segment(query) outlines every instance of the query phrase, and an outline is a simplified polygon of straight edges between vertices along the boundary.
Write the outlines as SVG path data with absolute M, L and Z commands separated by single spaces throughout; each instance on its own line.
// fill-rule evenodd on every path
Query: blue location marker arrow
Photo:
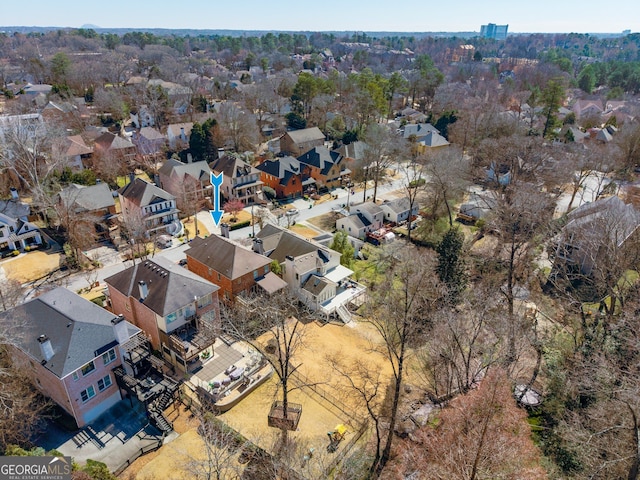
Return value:
M 218 226 L 221 220 L 222 216 L 224 212 L 220 207 L 220 187 L 222 183 L 223 179 L 223 174 L 222 172 L 217 175 L 211 173 L 210 177 L 213 188 L 213 203 L 214 209 L 209 211 L 216 226 Z

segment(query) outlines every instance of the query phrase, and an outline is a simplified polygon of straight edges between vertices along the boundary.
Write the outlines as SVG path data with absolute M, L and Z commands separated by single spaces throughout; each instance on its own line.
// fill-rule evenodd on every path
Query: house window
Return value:
M 81 368 L 82 375 L 85 376 L 89 374 L 95 370 L 95 365 L 93 361 L 92 361 L 88 363 Z
M 166 316 L 166 322 L 168 326 L 171 322 L 172 323 L 177 320 L 177 315 L 176 313 L 172 313 Z
M 254 270 L 253 275 L 254 280 L 258 278 L 259 274 L 259 271 L 258 270 Z
M 76 381 L 80 378 L 79 377 L 77 372 L 73 372 L 72 377 L 74 381 Z
M 221 279 L 221 274 L 219 273 L 217 273 L 217 278 L 219 282 Z
M 116 359 L 115 349 L 111 349 L 102 355 L 102 358 L 105 366 L 112 362 Z
M 204 296 L 197 299 L 197 308 L 202 308 L 211 304 L 212 302 L 212 294 L 208 294 Z
M 264 274 L 267 274 L 269 271 L 269 265 L 265 265 L 264 268 Z
M 106 375 L 106 376 L 98 380 L 97 384 L 98 386 L 98 391 L 102 391 L 109 387 L 112 383 L 110 375 Z
M 81 398 L 83 403 L 87 402 L 90 399 L 95 396 L 95 390 L 93 386 L 89 386 L 88 388 L 80 392 Z

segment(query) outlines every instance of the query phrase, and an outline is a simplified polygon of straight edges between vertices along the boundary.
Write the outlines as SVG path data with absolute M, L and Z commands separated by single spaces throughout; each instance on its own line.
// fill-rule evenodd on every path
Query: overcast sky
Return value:
M 30 0 L 24 7 L 18 2 L 0 10 L 0 26 L 42 26 L 79 27 L 87 23 L 106 28 L 183 28 L 198 29 L 348 31 L 448 32 L 479 31 L 481 23 L 509 24 L 509 32 L 537 32 L 618 33 L 629 28 L 633 32 L 640 31 L 640 0 L 617 0 L 613 2 L 590 0 L 456 0 L 452 1 L 418 0 L 395 1 L 391 0 L 195 0 L 113 0 L 101 2 L 88 2 L 84 0 Z

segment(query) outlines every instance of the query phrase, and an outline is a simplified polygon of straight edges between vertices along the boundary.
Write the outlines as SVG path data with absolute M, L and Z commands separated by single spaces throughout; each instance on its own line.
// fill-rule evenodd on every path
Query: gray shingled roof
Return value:
M 288 230 L 268 223 L 261 231 L 256 234 L 256 237 L 262 239 L 265 252 L 270 252 L 268 256 L 271 259 L 283 263 L 286 256 L 298 257 L 313 252 L 323 252 L 326 258 L 330 257 L 329 249 L 316 242 L 307 239 Z
M 186 255 L 191 257 L 216 271 L 228 278 L 233 280 L 255 270 L 259 270 L 262 277 L 264 270 L 264 266 L 268 265 L 272 262 L 268 257 L 259 254 L 243 247 L 226 238 L 215 235 L 212 235 L 206 238 L 197 237 L 192 240 L 190 248 L 185 251 Z
M 408 197 L 401 197 L 392 200 L 388 200 L 383 203 L 383 205 L 389 208 L 396 213 L 402 213 L 408 211 L 410 208 L 410 202 Z
M 305 282 L 302 288 L 310 293 L 315 296 L 318 296 L 324 290 L 328 287 L 336 284 L 330 280 L 324 277 L 316 275 L 310 275 Z
M 304 164 L 319 168 L 322 174 L 326 175 L 333 166 L 340 163 L 344 158 L 336 151 L 331 151 L 327 148 L 323 146 L 317 146 L 297 158 L 299 161 Z
M 433 125 L 429 123 L 423 124 L 408 124 L 404 127 L 403 136 L 406 139 L 413 135 L 420 137 L 424 136 L 430 132 L 434 132 L 438 134 L 440 133 Z
M 321 130 L 317 127 L 311 127 L 311 128 L 289 131 L 287 133 L 292 140 L 296 143 L 303 143 L 311 141 L 320 140 L 324 141 L 325 137 Z
M 143 303 L 157 314 L 163 317 L 185 306 L 193 303 L 194 297 L 198 298 L 218 291 L 219 287 L 184 268 L 162 257 L 154 257 L 154 259 L 146 260 L 108 278 L 104 281 L 109 285 L 128 297 L 139 298 L 139 282 L 144 281 L 148 287 L 148 295 Z
M 291 156 L 285 156 L 271 160 L 267 160 L 256 167 L 257 169 L 280 179 L 282 185 L 286 185 L 288 182 L 290 177 L 301 173 L 301 164 L 297 159 Z
M 226 178 L 233 178 L 245 176 L 255 173 L 258 174 L 258 170 L 241 159 L 231 155 L 225 155 L 210 163 L 209 166 L 214 173 L 219 174 L 221 171 Z
M 40 364 L 44 361 L 38 340 L 39 335 L 46 335 L 52 343 L 54 356 L 43 365 L 61 379 L 94 359 L 105 346 L 117 344 L 111 320 L 118 317 L 112 313 L 62 287 L 58 287 L 7 312 L 0 313 L 0 324 L 4 329 L 9 325 L 19 325 L 22 335 L 18 337 L 18 347 Z M 137 327 L 128 324 L 130 336 L 140 331 Z
M 75 212 L 101 210 L 111 207 L 115 205 L 111 191 L 106 183 L 99 183 L 92 186 L 84 186 L 75 184 L 71 184 L 60 192 L 59 195 L 63 202 L 68 205 L 72 204 L 76 204 Z
M 159 173 L 170 177 L 174 171 L 183 176 L 188 175 L 201 181 L 207 181 L 210 177 L 211 170 L 206 162 L 202 161 L 198 161 L 189 163 L 184 163 L 170 157 L 162 166 L 159 170 Z
M 12 199 L 13 200 L 0 200 L 0 213 L 1 213 L 13 219 L 18 219 L 22 217 L 27 217 L 30 212 L 30 206 L 27 204 L 18 200 L 17 201 Z
M 176 197 L 162 189 L 139 178 L 135 178 L 134 180 L 118 190 L 119 194 L 136 204 L 136 205 L 143 206 L 149 205 L 158 201 L 174 200 Z

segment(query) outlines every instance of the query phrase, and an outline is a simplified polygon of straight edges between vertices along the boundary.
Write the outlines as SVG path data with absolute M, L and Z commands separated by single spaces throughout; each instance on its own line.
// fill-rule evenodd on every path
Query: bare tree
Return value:
M 432 212 L 437 215 L 438 208 L 434 208 L 441 204 L 445 206 L 450 226 L 453 226 L 453 221 L 454 217 L 452 209 L 454 201 L 462 196 L 470 182 L 470 162 L 463 154 L 454 147 L 451 147 L 443 151 L 437 151 L 430 155 L 426 161 L 426 175 L 428 196 L 432 196 Z
M 0 311 L 7 311 L 21 303 L 23 298 L 24 290 L 20 282 L 4 277 L 0 277 Z
M 271 364 L 279 381 L 281 404 L 272 424 L 281 430 L 281 447 L 285 448 L 287 444 L 288 432 L 299 419 L 300 412 L 296 411 L 290 406 L 289 395 L 292 391 L 301 388 L 299 384 L 294 383 L 293 378 L 301 365 L 295 363 L 296 352 L 303 347 L 305 333 L 304 322 L 312 318 L 312 313 L 305 308 L 291 291 L 287 290 L 265 297 L 256 297 L 254 301 L 238 303 L 224 313 L 225 322 L 223 328 L 232 336 L 247 342 Z M 278 414 L 282 418 L 275 418 Z
M 24 375 L 24 366 L 15 364 L 12 360 L 11 352 L 15 349 L 20 348 L 20 340 L 25 331 L 24 318 L 18 311 L 9 310 L 0 316 L 0 453 L 3 453 L 8 444 L 25 444 L 39 428 L 48 404 L 37 392 L 31 384 L 31 380 Z
M 196 412 L 199 423 L 197 431 L 202 440 L 203 448 L 195 452 L 190 449 L 186 451 L 178 451 L 177 453 L 185 457 L 182 467 L 193 478 L 199 480 L 239 480 L 242 476 L 243 466 L 236 461 L 238 451 L 248 445 L 247 441 L 239 434 L 209 413 Z
M 229 102 L 224 102 L 221 106 L 218 114 L 216 118 L 220 127 L 221 133 L 225 139 L 231 143 L 234 151 L 239 152 L 254 150 L 259 140 L 259 134 L 257 125 L 253 114 L 243 111 L 236 105 Z
M 388 430 L 382 453 L 378 462 L 371 470 L 379 473 L 390 458 L 405 372 L 406 362 L 410 352 L 410 342 L 417 342 L 419 335 L 429 321 L 425 318 L 435 302 L 434 265 L 433 258 L 426 255 L 417 255 L 410 247 L 395 252 L 388 259 L 390 266 L 384 281 L 371 292 L 371 301 L 366 306 L 365 316 L 382 338 L 382 352 L 392 368 L 391 403 L 388 422 Z
M 363 167 L 366 171 L 365 182 L 368 178 L 373 181 L 373 194 L 372 201 L 376 201 L 378 186 L 386 177 L 388 167 L 392 164 L 399 149 L 399 139 L 392 133 L 388 127 L 376 123 L 368 125 L 364 138 L 365 146 Z

